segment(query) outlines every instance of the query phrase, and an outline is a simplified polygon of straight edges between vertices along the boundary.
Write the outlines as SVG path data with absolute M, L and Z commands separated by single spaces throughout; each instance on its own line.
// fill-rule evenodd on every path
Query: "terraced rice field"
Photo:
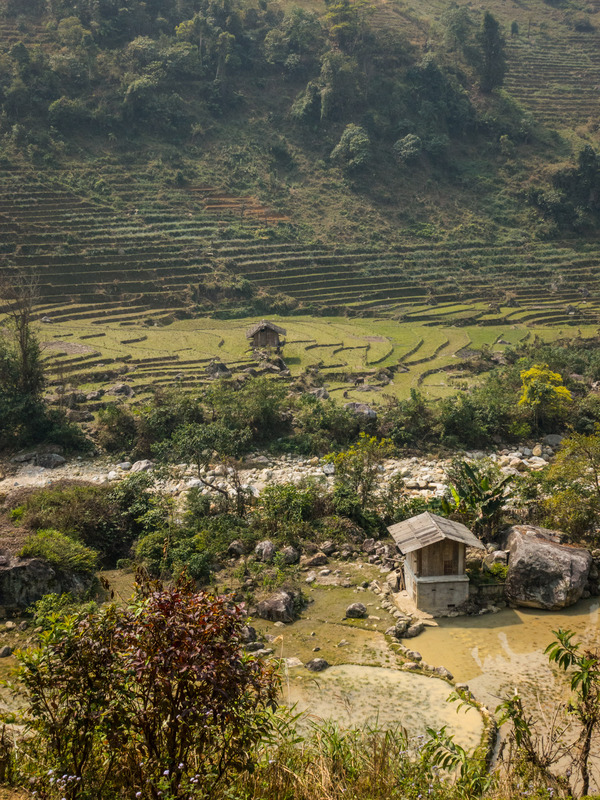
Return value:
M 307 317 L 279 318 L 275 320 L 287 330 L 282 354 L 294 380 L 310 367 L 315 367 L 334 398 L 342 402 L 352 401 L 378 403 L 387 395 L 406 398 L 412 388 L 419 388 L 430 397 L 440 397 L 456 388 L 455 380 L 461 377 L 461 365 L 469 349 L 479 349 L 485 344 L 497 351 L 535 334 L 548 341 L 565 333 L 557 327 L 531 327 L 518 323 L 484 326 L 432 326 L 422 322 L 400 322 L 386 318 L 349 320 L 343 317 Z M 58 385 L 84 393 L 99 389 L 110 390 L 116 383 L 124 383 L 134 391 L 130 402 L 140 403 L 157 387 L 177 386 L 191 391 L 212 381 L 209 366 L 213 360 L 221 361 L 234 376 L 241 377 L 249 372 L 272 374 L 248 347 L 245 331 L 257 318 L 228 321 L 201 318 L 176 321 L 165 327 L 131 326 L 124 330 L 117 322 L 106 322 L 99 333 L 94 321 L 77 320 L 40 323 L 39 328 L 51 381 L 50 392 L 55 395 Z M 582 326 L 581 335 L 594 335 L 596 326 Z M 107 394 L 102 402 L 117 399 Z M 364 384 L 356 384 L 356 378 L 364 379 Z
M 274 216 L 259 222 L 256 214 L 210 209 L 210 195 L 172 187 L 158 197 L 152 184 L 130 182 L 125 188 L 115 181 L 107 201 L 80 196 L 59 182 L 44 184 L 25 170 L 7 170 L 0 179 L 0 268 L 8 277 L 32 270 L 38 277 L 41 302 L 39 315 L 74 320 L 117 321 L 124 324 L 165 316 L 165 310 L 191 312 L 204 306 L 203 285 L 219 274 L 246 279 L 255 289 L 288 296 L 309 312 L 320 308 L 334 311 L 407 313 L 410 318 L 438 323 L 455 314 L 448 303 L 488 299 L 492 310 L 478 309 L 477 316 L 484 325 L 515 317 L 524 321 L 523 308 L 536 324 L 592 324 L 597 320 L 600 284 L 600 253 L 594 245 L 574 247 L 572 243 L 516 242 L 493 245 L 483 241 L 411 242 L 379 249 L 279 240 Z M 497 310 L 509 300 L 521 307 L 501 312 Z M 413 309 L 426 303 L 433 305 L 415 318 Z M 119 174 L 115 166 L 102 180 Z

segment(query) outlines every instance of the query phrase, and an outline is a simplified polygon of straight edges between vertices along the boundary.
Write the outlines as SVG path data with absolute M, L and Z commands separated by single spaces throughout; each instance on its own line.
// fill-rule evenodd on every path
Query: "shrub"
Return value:
M 331 160 L 338 161 L 344 169 L 351 172 L 356 171 L 364 167 L 368 164 L 372 157 L 371 144 L 367 131 L 365 129 L 354 124 L 350 124 L 345 129 L 337 145 L 332 151 L 330 155 Z
M 314 519 L 322 514 L 324 510 L 324 499 L 317 486 L 307 486 L 301 487 L 291 483 L 267 486 L 260 495 L 259 524 L 267 533 L 288 536 L 293 532 L 298 533 L 307 522 Z
M 31 535 L 18 555 L 25 558 L 42 558 L 59 571 L 71 571 L 79 573 L 93 573 L 96 569 L 98 557 L 97 552 L 81 544 L 56 530 L 46 529 Z
M 420 137 L 414 134 L 409 134 L 404 137 L 396 141 L 393 147 L 394 154 L 399 163 L 406 163 L 416 160 L 422 152 L 423 146 Z
M 80 483 L 64 483 L 32 492 L 17 507 L 10 510 L 13 517 L 18 518 L 21 524 L 34 530 L 50 528 L 57 530 L 69 537 L 99 552 L 105 565 L 113 566 L 119 558 L 127 556 L 134 540 L 148 529 L 162 525 L 166 514 L 165 508 L 155 502 L 155 496 L 148 492 L 153 479 L 146 473 L 138 473 L 128 477 L 114 486 L 97 486 Z
M 235 772 L 251 768 L 256 744 L 270 729 L 270 708 L 274 708 L 277 691 L 274 669 L 242 652 L 243 611 L 224 598 L 194 592 L 190 585 L 181 582 L 167 589 L 158 584 L 141 588 L 130 605 L 122 609 L 112 605 L 80 617 L 67 617 L 58 621 L 41 637 L 39 649 L 19 652 L 19 674 L 31 736 L 27 743 L 36 792 L 47 798 L 134 797 L 151 800 L 161 796 L 173 799 L 214 796 L 215 785 L 225 786 Z

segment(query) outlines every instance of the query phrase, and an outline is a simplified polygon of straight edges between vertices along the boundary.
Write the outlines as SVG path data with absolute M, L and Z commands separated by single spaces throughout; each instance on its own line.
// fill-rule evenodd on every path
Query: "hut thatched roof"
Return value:
M 388 527 L 389 532 L 401 552 L 406 554 L 435 543 L 444 539 L 448 539 L 463 543 L 468 546 L 482 549 L 486 548 L 465 525 L 433 514 L 426 512 L 412 518 Z
M 251 339 L 258 331 L 265 329 L 269 329 L 281 335 L 286 335 L 286 330 L 269 321 L 262 320 L 249 328 L 246 333 L 246 338 Z

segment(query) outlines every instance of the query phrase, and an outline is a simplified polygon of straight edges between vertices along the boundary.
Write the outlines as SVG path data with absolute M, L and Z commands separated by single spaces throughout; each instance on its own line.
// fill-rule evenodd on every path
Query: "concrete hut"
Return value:
M 465 554 L 467 546 L 485 550 L 483 544 L 463 524 L 426 512 L 408 520 L 392 525 L 388 529 L 400 552 L 405 556 L 404 573 L 406 590 L 418 609 L 434 614 L 446 613 L 467 600 L 469 595 L 469 579 L 465 572 Z
M 252 341 L 252 345 L 253 349 L 269 348 L 279 350 L 282 345 L 280 336 L 286 336 L 286 330 L 269 321 L 262 320 L 249 328 L 246 334 L 246 338 Z

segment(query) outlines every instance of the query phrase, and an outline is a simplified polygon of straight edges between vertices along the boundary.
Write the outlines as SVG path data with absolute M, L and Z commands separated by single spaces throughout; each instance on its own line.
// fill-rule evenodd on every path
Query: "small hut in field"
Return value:
M 387 528 L 401 553 L 405 556 L 404 575 L 406 590 L 418 608 L 432 614 L 447 613 L 467 600 L 469 595 L 469 577 L 465 574 L 466 546 L 485 550 L 483 545 L 466 526 L 460 523 L 426 512 Z
M 249 328 L 246 333 L 246 338 L 252 342 L 252 349 L 262 349 L 267 348 L 279 350 L 283 343 L 279 338 L 286 335 L 286 330 L 269 321 L 262 320 Z

